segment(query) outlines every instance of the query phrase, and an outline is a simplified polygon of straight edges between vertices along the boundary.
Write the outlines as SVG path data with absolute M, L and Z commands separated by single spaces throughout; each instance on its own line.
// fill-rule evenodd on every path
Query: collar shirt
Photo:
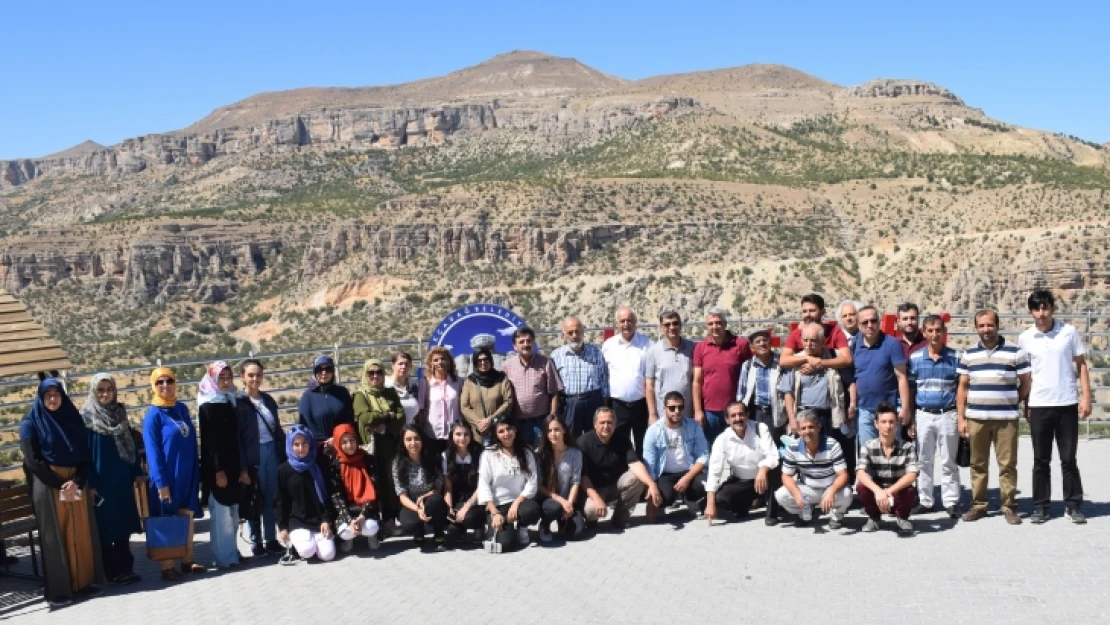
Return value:
M 891 455 L 887 457 L 883 450 L 881 440 L 877 438 L 868 441 L 862 446 L 858 460 L 857 469 L 867 472 L 875 483 L 882 488 L 889 488 L 899 481 L 908 473 L 919 473 L 918 458 L 914 441 L 895 442 Z
M 797 476 L 796 480 L 800 483 L 814 488 L 826 488 L 832 485 L 838 472 L 847 470 L 844 454 L 838 442 L 830 438 L 822 436 L 816 453 L 811 456 L 806 448 L 804 439 L 799 438 L 795 444 L 784 448 L 782 457 L 783 467 L 782 471 L 784 475 Z
M 604 397 L 609 397 L 608 367 L 601 351 L 595 344 L 585 343 L 581 353 L 576 353 L 567 345 L 561 346 L 553 352 L 551 359 L 555 366 L 563 385 L 564 393 L 571 396 L 593 391 L 600 391 Z
M 1031 372 L 1027 354 L 1017 346 L 1007 344 L 1003 337 L 999 337 L 999 342 L 994 349 L 987 349 L 981 343 L 963 353 L 957 373 L 969 377 L 966 413 L 967 418 L 983 420 L 1015 420 L 1019 418 L 1019 376 Z
M 604 342 L 601 350 L 608 369 L 610 397 L 627 402 L 637 401 L 644 398 L 645 364 L 645 356 L 652 342 L 643 334 L 635 333 L 630 341 L 626 341 L 619 333 Z
M 679 345 L 673 348 L 665 338 L 656 342 L 647 350 L 644 363 L 644 374 L 646 379 L 653 381 L 657 415 L 664 416 L 664 397 L 672 391 L 681 393 L 684 399 L 683 417 L 693 417 L 692 386 L 693 369 L 692 365 L 694 342 L 685 338 L 680 339 Z
M 915 406 L 930 410 L 943 410 L 955 407 L 958 382 L 959 353 L 952 348 L 944 347 L 939 357 L 934 361 L 928 349 L 918 350 L 910 355 L 907 365 L 907 371 L 912 389 L 915 393 Z
M 1019 346 L 1028 356 L 1031 367 L 1032 381 L 1028 405 L 1034 407 L 1070 406 L 1079 403 L 1079 392 L 1074 364 L 1076 358 L 1086 354 L 1087 348 L 1081 341 L 1078 331 L 1073 326 L 1056 321 L 1048 332 L 1040 332 L 1035 325 L 1023 332 L 1019 337 Z
M 779 463 L 779 453 L 769 430 L 765 424 L 749 421 L 746 428 L 744 437 L 740 438 L 730 426 L 714 442 L 710 453 L 708 474 L 705 485 L 706 492 L 716 492 L 720 486 L 732 476 L 742 480 L 755 480 L 761 468 L 775 469 Z
M 919 331 L 916 339 L 911 341 L 903 334 L 899 341 L 902 347 L 904 356 L 907 360 L 911 354 L 928 347 L 928 342 L 923 333 Z
M 563 388 L 554 365 L 550 359 L 536 352 L 525 366 L 518 354 L 510 355 L 504 364 L 502 370 L 514 388 L 514 400 L 513 415 L 519 419 L 532 419 L 548 415 L 551 407 L 551 397 L 558 394 Z

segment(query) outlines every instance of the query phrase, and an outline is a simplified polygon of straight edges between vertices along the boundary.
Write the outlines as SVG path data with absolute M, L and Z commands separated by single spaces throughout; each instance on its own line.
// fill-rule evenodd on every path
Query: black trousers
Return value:
M 627 402 L 614 398 L 610 398 L 610 404 L 614 412 L 616 428 L 615 426 L 614 436 L 626 440 L 631 439 L 632 444 L 639 457 L 643 458 L 643 441 L 648 425 L 649 416 L 646 399 L 642 399 L 631 402 Z
M 781 438 L 786 432 L 786 426 L 778 427 L 774 426 L 774 417 L 771 407 L 753 406 L 750 409 L 755 421 L 762 423 L 768 428 L 777 447 L 782 447 Z
M 593 417 L 596 410 L 605 404 L 600 389 L 575 396 L 560 396 L 560 410 L 569 429 L 575 439 L 586 431 L 593 429 Z
M 526 499 L 518 506 L 518 518 L 515 526 L 520 529 L 524 529 L 539 522 L 542 516 L 540 504 L 534 499 Z M 500 530 L 496 535 L 495 539 L 505 549 L 510 549 L 517 544 L 517 535 L 508 520 L 507 515 L 512 503 L 501 505 L 496 507 L 505 520 Z M 492 526 L 488 524 L 492 521 L 492 515 L 487 513 L 487 534 L 493 536 Z
M 678 472 L 674 473 L 664 473 L 655 481 L 664 501 L 662 507 L 667 507 L 674 503 L 680 494 L 674 489 L 677 482 L 685 476 L 686 472 Z M 691 482 L 684 495 L 688 502 L 694 502 L 704 499 L 706 495 L 704 474 L 698 474 Z
M 716 504 L 720 507 L 728 510 L 741 517 L 747 516 L 754 501 L 764 500 L 766 504 L 766 518 L 778 517 L 778 505 L 774 495 L 775 491 L 781 486 L 781 470 L 777 468 L 768 472 L 767 481 L 767 489 L 762 495 L 757 492 L 755 486 L 755 480 L 743 480 L 732 476 L 723 484 L 719 486 L 715 496 Z
M 438 494 L 432 494 L 424 500 L 424 510 L 426 515 L 430 517 L 430 524 L 433 529 L 434 536 L 439 537 L 444 536 L 447 519 L 447 508 L 444 498 Z M 415 511 L 402 506 L 398 517 L 404 532 L 415 537 L 423 537 L 425 533 L 425 524 Z
M 486 520 L 486 516 L 484 508 L 478 505 L 470 506 L 463 518 L 455 517 L 453 523 L 466 530 L 481 530 L 484 526 Z
M 1047 508 L 1051 500 L 1051 474 L 1052 448 L 1054 439 L 1059 453 L 1063 482 L 1064 500 L 1068 508 L 1078 508 L 1082 505 L 1083 491 L 1080 474 L 1076 460 L 1079 424 L 1078 405 L 1052 407 L 1030 407 L 1030 428 L 1034 454 L 1033 473 L 1033 506 Z
M 105 577 L 109 580 L 121 575 L 127 575 L 133 573 L 134 558 L 130 548 L 129 540 L 124 540 L 111 543 L 102 543 L 101 547 L 103 568 Z

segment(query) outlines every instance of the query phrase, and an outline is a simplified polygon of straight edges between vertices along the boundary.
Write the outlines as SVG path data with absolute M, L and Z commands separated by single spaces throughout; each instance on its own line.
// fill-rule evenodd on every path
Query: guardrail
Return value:
M 158 358 L 155 362 L 81 372 L 63 372 L 62 377 L 68 388 L 76 381 L 90 378 L 98 373 L 125 376 L 148 372 L 159 366 L 174 368 L 201 366 L 222 359 L 233 366 L 248 358 L 264 361 L 311 355 L 330 355 L 337 364 L 337 382 L 343 383 L 343 369 L 360 368 L 364 362 L 348 358 L 354 352 L 390 352 L 406 348 L 411 352 L 418 367 L 423 358 L 428 338 L 413 338 L 391 341 L 332 345 L 262 353 L 238 353 L 199 359 L 165 362 Z M 1110 359 L 1110 313 L 1089 313 L 1055 314 L 1056 319 L 1075 325 L 1089 347 L 1088 357 Z M 755 318 L 735 317 L 729 319 L 730 328 L 738 334 L 745 334 L 757 328 L 769 328 L 777 336 L 785 337 L 791 324 L 799 321 L 795 318 Z M 1101 384 L 1102 374 L 1110 374 L 1110 367 L 1092 367 L 1090 371 L 1096 410 L 1086 424 L 1089 438 L 1091 421 L 1110 421 L 1110 414 L 1100 414 L 1099 407 L 1110 407 L 1110 393 L 1101 393 L 1106 399 L 1099 402 L 1100 391 L 1110 391 L 1110 384 Z M 951 314 L 948 333 L 949 341 L 958 346 L 974 343 L 978 335 L 970 327 L 974 314 Z M 1003 337 L 1014 339 L 1028 327 L 1030 319 L 1028 313 L 1000 313 Z M 267 379 L 278 379 L 300 374 L 311 374 L 312 366 L 293 366 L 265 371 Z M 25 377 L 0 381 L 0 394 L 7 389 L 25 389 L 37 387 L 38 378 Z M 277 398 L 302 393 L 307 385 L 276 386 L 265 390 Z M 684 332 L 693 339 L 704 336 L 705 323 L 701 321 L 688 321 L 683 324 Z M 119 395 L 150 392 L 149 385 L 137 384 L 118 388 Z M 34 400 L 25 399 L 0 403 L 0 410 L 30 407 Z M 649 319 L 643 319 L 639 330 L 654 338 L 658 337 L 658 328 Z M 607 326 L 588 327 L 584 332 L 598 336 L 613 328 Z M 559 329 L 535 330 L 538 337 L 562 336 Z M 195 380 L 179 380 L 178 389 L 191 389 L 199 383 Z M 296 403 L 279 403 L 279 411 L 290 412 L 296 410 Z M 0 454 L 19 448 L 18 443 L 0 444 Z M 10 432 L 20 427 L 18 422 L 0 426 L 0 432 Z M 128 406 L 130 413 L 146 411 L 147 405 Z M 187 404 L 195 404 L 195 396 L 180 399 Z M 0 466 L 0 472 L 11 470 L 19 465 Z M 71 395 L 79 408 L 82 400 Z

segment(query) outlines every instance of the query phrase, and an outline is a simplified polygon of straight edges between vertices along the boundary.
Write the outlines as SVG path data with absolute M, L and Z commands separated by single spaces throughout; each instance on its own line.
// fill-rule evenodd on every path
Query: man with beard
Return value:
M 535 346 L 535 332 L 529 327 L 525 326 L 514 330 L 513 337 L 515 354 L 508 357 L 502 369 L 514 389 L 514 402 L 512 413 L 517 420 L 518 430 L 524 438 L 526 444 L 533 448 L 537 445 L 542 434 L 542 422 L 549 414 L 556 414 L 558 403 L 558 396 L 563 387 L 554 365 L 550 359 L 537 352 Z
M 566 343 L 554 351 L 551 357 L 563 385 L 562 406 L 564 418 L 573 436 L 577 436 L 591 428 L 592 416 L 597 409 L 603 406 L 609 395 L 608 368 L 600 349 L 596 345 L 584 342 L 584 328 L 578 317 L 570 316 L 563 321 L 562 328 Z
M 911 354 L 925 348 L 928 343 L 919 326 L 919 310 L 916 304 L 909 302 L 904 302 L 897 307 L 898 328 L 901 335 L 901 343 L 904 355 L 907 360 Z
M 664 396 L 664 418 L 657 421 L 648 429 L 644 441 L 643 459 L 648 471 L 658 488 L 661 499 L 656 501 L 649 498 L 646 513 L 647 521 L 655 521 L 657 509 L 669 507 L 680 495 L 692 514 L 699 516 L 704 508 L 705 486 L 705 468 L 708 463 L 708 445 L 701 427 L 691 418 L 682 416 L 685 408 L 681 394 L 673 391 Z

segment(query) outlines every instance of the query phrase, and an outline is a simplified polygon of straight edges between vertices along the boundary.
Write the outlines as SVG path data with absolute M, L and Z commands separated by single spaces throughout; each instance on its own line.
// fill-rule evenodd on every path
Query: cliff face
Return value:
M 846 96 L 856 98 L 886 98 L 927 97 L 950 101 L 959 104 L 963 104 L 962 100 L 949 90 L 945 88 L 930 82 L 899 79 L 876 79 L 846 90 Z

